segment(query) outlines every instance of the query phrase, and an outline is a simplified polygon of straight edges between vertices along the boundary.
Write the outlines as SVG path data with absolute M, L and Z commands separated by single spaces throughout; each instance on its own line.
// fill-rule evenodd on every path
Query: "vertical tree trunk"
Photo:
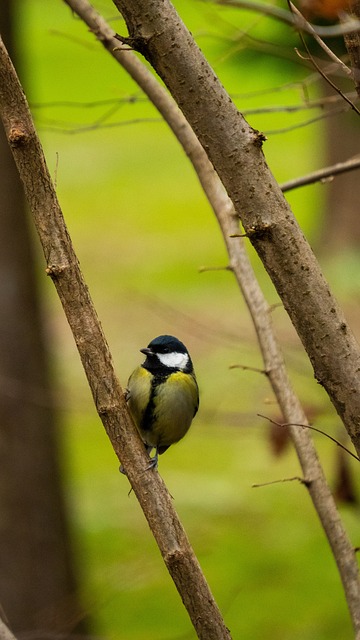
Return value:
M 22 190 L 17 171 L 1 126 L 0 136 L 0 421 L 0 613 L 14 631 L 41 629 L 45 631 L 65 630 L 74 626 L 73 616 L 76 609 L 75 586 L 69 548 L 68 532 L 61 489 L 57 451 L 55 418 L 49 379 L 49 371 L 34 271 L 34 258 Z M 13 50 L 11 34 L 11 0 L 2 0 L 0 11 L 0 30 L 9 47 Z
M 344 249 L 358 249 L 360 245 L 360 175 L 358 170 L 346 173 L 335 178 L 328 187 L 327 191 L 326 214 L 326 223 L 324 227 L 322 238 L 322 246 L 325 252 L 330 250 L 338 252 Z M 359 143 L 357 125 L 353 112 L 327 119 L 327 126 L 328 156 L 325 164 L 331 165 L 346 160 L 359 153 Z
M 326 248 L 335 251 L 346 249 L 358 249 L 360 242 L 360 213 L 359 208 L 360 188 L 359 171 L 352 171 L 336 178 L 331 184 L 328 190 L 326 227 L 324 231 L 324 244 Z M 352 112 L 328 119 L 327 123 L 329 164 L 334 164 L 340 161 L 345 160 L 359 153 L 358 121 Z M 350 61 L 355 89 L 360 97 L 360 35 L 358 31 L 345 35 L 344 39 Z M 353 0 L 346 9 L 354 19 L 360 20 L 360 0 Z M 336 85 L 345 92 L 349 90 L 349 80 L 344 81 L 340 78 L 336 78 Z

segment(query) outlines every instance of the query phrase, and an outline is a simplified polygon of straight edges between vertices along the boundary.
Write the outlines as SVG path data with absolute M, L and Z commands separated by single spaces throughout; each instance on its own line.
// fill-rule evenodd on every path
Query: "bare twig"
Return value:
M 268 371 L 265 370 L 260 368 L 246 365 L 237 364 L 229 365 L 229 369 L 240 369 L 244 371 L 251 371 L 257 373 L 259 373 L 266 376 L 268 375 Z
M 199 273 L 203 273 L 217 271 L 231 271 L 231 267 L 227 266 L 215 266 L 217 267 L 203 266 L 199 267 L 198 270 Z
M 43 249 L 47 265 L 47 272 L 54 282 L 74 337 L 93 396 L 96 407 L 116 454 L 125 467 L 132 487 L 138 499 L 169 570 L 199 637 L 205 640 L 229 640 L 230 636 L 173 506 L 171 498 L 158 472 L 143 473 L 148 463 L 143 445 L 129 415 L 123 393 L 115 373 L 110 352 L 76 257 L 53 186 L 42 149 L 35 130 L 23 91 L 2 41 L 0 39 L 0 110 L 6 134 L 16 162 Z
M 360 458 L 343 445 L 342 443 L 326 432 L 307 423 L 298 423 L 290 422 L 280 423 L 269 417 L 259 413 L 258 416 L 263 418 L 269 421 L 270 423 L 279 427 L 287 428 L 290 427 L 299 427 L 311 430 L 320 434 L 326 437 L 336 444 L 336 445 L 342 449 L 360 463 Z
M 330 78 L 322 69 L 313 57 L 302 33 L 302 30 L 299 30 L 299 35 L 301 39 L 303 45 L 306 50 L 309 59 L 315 68 L 318 72 L 329 85 L 341 96 L 344 101 L 348 103 L 352 110 L 360 116 L 360 111 L 352 101 L 348 97 Z M 290 0 L 287 0 L 289 6 L 291 10 L 296 16 L 298 19 L 301 15 L 300 13 Z M 338 65 L 341 61 L 336 58 Z M 345 69 L 348 68 L 344 65 Z M 307 21 L 304 19 L 305 23 Z M 314 36 L 317 35 L 313 33 Z
M 88 125 L 83 125 L 79 126 L 72 123 L 66 123 L 66 126 L 63 126 L 59 123 L 55 121 L 43 121 L 43 123 L 39 125 L 39 129 L 49 131 L 55 131 L 60 133 L 73 135 L 78 134 L 86 133 L 90 131 L 94 131 L 100 129 L 118 128 L 124 126 L 153 123 L 158 124 L 162 122 L 159 118 L 136 118 L 132 119 L 108 123 L 100 122 L 102 123 L 92 123 Z
M 299 104 L 292 104 L 290 105 L 282 104 L 267 106 L 261 106 L 247 109 L 243 107 L 242 112 L 245 116 L 252 115 L 256 115 L 268 113 L 292 113 L 302 111 L 306 111 L 314 109 L 318 109 L 325 110 L 325 107 L 330 106 L 332 107 L 343 101 L 342 97 L 337 95 L 325 96 L 322 98 L 316 100 L 306 101 Z M 356 93 L 354 92 L 347 95 L 351 99 L 356 99 Z
M 277 135 L 286 133 L 309 126 L 316 123 L 333 117 L 341 113 L 345 113 L 350 108 L 343 102 L 343 104 L 329 111 L 322 113 L 318 116 L 314 117 L 298 123 L 275 129 L 266 129 L 266 136 Z
M 291 11 L 296 17 L 301 19 L 305 21 L 307 25 L 307 29 L 309 34 L 311 34 L 319 45 L 325 52 L 334 63 L 343 71 L 345 75 L 350 76 L 351 74 L 351 69 L 345 64 L 343 62 L 326 44 L 319 36 L 316 32 L 314 28 L 304 17 L 294 4 L 289 0 L 288 1 L 288 5 Z
M 262 483 L 258 483 L 252 484 L 252 488 L 260 488 L 280 483 L 285 483 L 294 481 L 298 481 L 300 483 L 306 485 L 304 486 L 309 486 L 310 482 L 305 479 L 300 477 L 301 476 L 295 476 L 288 478 L 284 478 L 267 482 Z
M 148 103 L 148 98 L 137 93 L 119 97 L 91 101 L 73 100 L 57 100 L 46 102 L 28 102 L 31 110 L 35 109 L 40 111 L 44 109 L 65 108 L 78 109 L 80 112 L 86 110 L 91 111 L 103 107 L 118 105 L 119 109 L 124 105 L 144 103 Z M 312 100 L 307 100 L 299 104 L 288 105 L 282 104 L 243 109 L 243 113 L 247 115 L 278 112 L 297 112 L 302 110 L 321 109 L 329 105 L 332 106 L 340 101 L 341 98 L 337 95 L 332 95 Z M 256 96 L 267 95 L 282 92 L 301 87 L 303 83 L 290 83 L 259 91 L 251 91 L 247 93 L 234 93 L 230 95 L 234 99 L 251 99 Z M 347 97 L 356 98 L 356 91 Z M 305 85 L 310 80 L 310 76 L 304 80 Z
M 222 184 L 192 130 L 167 93 L 142 64 L 129 52 L 118 60 L 126 68 L 130 67 L 132 76 L 161 113 L 183 146 L 195 169 L 204 190 L 213 208 L 223 234 L 230 260 L 232 270 L 243 293 L 253 319 L 263 357 L 265 367 L 272 387 L 286 420 L 306 423 L 306 418 L 297 397 L 292 389 L 285 367 L 281 352 L 272 327 L 271 310 L 265 300 L 257 282 L 246 252 L 243 240 L 234 236 L 238 235 L 238 218 Z M 344 529 L 310 437 L 306 431 L 296 428 L 289 428 L 305 478 L 311 479 L 309 492 L 327 536 L 337 562 L 355 629 L 360 631 L 360 588 L 358 571 L 352 547 Z M 87 0 L 66 0 L 73 10 L 77 12 L 108 50 L 112 53 L 109 28 L 90 6 Z
M 338 175 L 360 168 L 360 156 L 356 156 L 348 160 L 313 172 L 304 176 L 290 180 L 284 183 L 280 184 L 280 188 L 285 192 L 304 186 L 319 182 L 328 180 Z

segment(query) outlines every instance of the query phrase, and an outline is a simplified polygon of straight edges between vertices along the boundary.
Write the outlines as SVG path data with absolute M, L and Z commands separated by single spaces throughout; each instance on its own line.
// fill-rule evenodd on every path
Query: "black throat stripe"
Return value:
M 158 386 L 164 383 L 171 373 L 162 374 L 158 373 L 154 375 L 151 381 L 151 389 L 149 401 L 143 416 L 141 427 L 143 431 L 150 431 L 154 420 L 155 403 L 155 399 L 157 392 Z

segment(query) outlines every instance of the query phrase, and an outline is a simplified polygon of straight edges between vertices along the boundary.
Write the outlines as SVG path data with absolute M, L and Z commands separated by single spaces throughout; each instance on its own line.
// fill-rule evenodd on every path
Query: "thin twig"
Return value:
M 310 480 L 307 480 L 299 476 L 292 476 L 294 477 L 280 479 L 266 482 L 262 483 L 258 483 L 252 484 L 252 488 L 260 488 L 266 486 L 268 486 L 280 483 L 284 483 L 288 482 L 297 481 L 306 486 L 309 486 L 311 482 Z
M 263 369 L 256 367 L 246 365 L 236 364 L 232 364 L 234 365 L 229 365 L 229 369 L 240 369 L 244 371 L 251 371 L 263 375 L 267 376 L 269 372 Z
M 280 184 L 280 188 L 285 192 L 304 186 L 330 179 L 337 175 L 339 175 L 360 168 L 360 156 L 356 156 L 348 160 L 313 172 L 304 176 L 299 177 Z
M 353 111 L 360 115 L 360 111 L 353 102 L 349 99 L 347 95 L 341 91 L 341 90 L 329 77 L 321 68 L 316 61 L 312 55 L 303 35 L 301 30 L 299 30 L 299 36 L 306 51 L 309 59 L 314 67 L 327 83 L 342 97 L 345 102 L 347 102 Z M 294 7 L 295 8 L 291 1 L 292 0 L 287 0 L 288 4 L 290 8 Z
M 296 17 L 300 18 L 306 22 L 307 26 L 308 33 L 312 35 L 316 41 L 334 63 L 341 68 L 345 75 L 350 76 L 352 72 L 350 68 L 332 51 L 320 37 L 316 32 L 314 28 L 304 17 L 294 4 L 289 0 L 288 0 L 288 4 L 291 11 Z
M 258 416 L 267 420 L 271 423 L 279 427 L 285 427 L 283 428 L 292 427 L 300 427 L 305 429 L 309 429 L 322 435 L 329 439 L 351 456 L 359 462 L 360 462 L 360 458 L 343 445 L 343 444 L 326 432 L 307 423 L 303 423 L 291 422 L 280 423 L 269 417 L 259 413 L 258 412 Z
M 251 115 L 256 115 L 278 113 L 297 113 L 300 111 L 308 111 L 314 109 L 319 109 L 324 110 L 328 105 L 332 106 L 340 101 L 343 102 L 342 97 L 337 95 L 333 95 L 329 96 L 324 96 L 323 98 L 316 100 L 306 101 L 300 104 L 282 105 L 263 106 L 245 109 L 247 108 L 242 109 L 242 113 L 246 116 Z M 351 92 L 347 95 L 350 99 L 357 98 L 356 92 Z
M 313 124 L 320 122 L 333 117 L 339 114 L 345 113 L 349 108 L 345 103 L 331 110 L 324 112 L 319 115 L 296 124 L 289 125 L 285 127 L 280 127 L 276 129 L 266 129 L 265 133 L 268 136 L 272 136 L 292 132 L 301 128 L 308 127 Z
M 213 267 L 207 266 L 202 266 L 198 268 L 198 272 L 201 273 L 211 272 L 218 271 L 231 271 L 231 267 L 228 265 L 224 266 Z

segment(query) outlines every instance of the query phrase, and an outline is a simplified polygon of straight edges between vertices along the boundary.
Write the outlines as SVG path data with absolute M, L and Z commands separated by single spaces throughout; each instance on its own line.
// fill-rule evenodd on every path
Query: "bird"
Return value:
M 149 456 L 154 448 L 156 453 L 150 459 L 150 463 L 147 469 L 158 467 L 158 456 L 164 453 L 170 446 L 183 438 L 189 429 L 193 419 L 198 411 L 199 401 L 199 392 L 192 361 L 189 352 L 183 343 L 175 337 L 170 335 L 160 335 L 152 340 L 147 347 L 139 350 L 146 357 L 143 363 L 135 369 L 129 378 L 126 393 L 126 399 L 133 419 Z

